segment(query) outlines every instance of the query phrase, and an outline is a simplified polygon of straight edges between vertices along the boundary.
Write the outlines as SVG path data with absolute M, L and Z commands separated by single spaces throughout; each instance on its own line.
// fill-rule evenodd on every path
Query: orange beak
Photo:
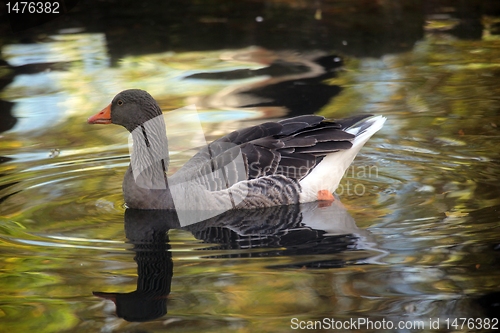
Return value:
M 110 124 L 111 122 L 111 104 L 107 106 L 98 113 L 88 118 L 87 122 L 90 124 Z

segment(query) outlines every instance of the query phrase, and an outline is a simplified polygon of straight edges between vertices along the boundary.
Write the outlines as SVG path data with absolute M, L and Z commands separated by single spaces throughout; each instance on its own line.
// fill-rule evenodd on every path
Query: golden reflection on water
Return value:
M 192 320 L 195 327 L 209 328 L 216 323 L 227 328 L 279 331 L 289 327 L 290 317 L 437 317 L 445 315 L 479 315 L 468 297 L 498 290 L 500 227 L 499 149 L 500 137 L 498 105 L 500 71 L 494 59 L 500 59 L 500 45 L 494 37 L 478 41 L 457 41 L 430 32 L 411 52 L 374 59 L 346 59 L 346 70 L 329 82 L 344 86 L 343 92 L 319 112 L 331 118 L 366 112 L 384 115 L 389 119 L 383 130 L 370 140 L 341 184 L 345 193 L 339 193 L 358 227 L 367 232 L 378 253 L 363 249 L 326 255 L 328 259 L 344 259 L 345 266 L 330 269 L 282 268 L 292 264 L 301 266 L 305 259 L 325 259 L 324 255 L 301 256 L 275 254 L 268 257 L 252 257 L 244 250 L 234 257 L 223 257 L 235 251 L 222 249 L 202 250 L 206 245 L 185 230 L 170 230 L 169 235 L 174 267 L 172 290 L 168 303 L 168 320 L 145 324 L 150 329 Z M 121 181 L 128 162 L 127 135 L 122 128 L 87 126 L 86 118 L 104 107 L 119 90 L 132 87 L 148 90 L 166 110 L 182 107 L 194 99 L 206 101 L 231 86 L 255 85 L 261 78 L 232 81 L 182 80 L 186 76 L 197 72 L 261 68 L 257 59 L 228 56 L 245 53 L 270 57 L 269 51 L 252 49 L 162 54 L 124 58 L 117 67 L 109 68 L 104 39 L 98 33 L 55 37 L 53 42 L 26 50 L 22 44 L 5 47 L 2 55 L 12 63 L 24 63 L 26 54 L 50 62 L 70 59 L 64 70 L 54 70 L 28 77 L 21 75 L 0 94 L 3 99 L 15 102 L 15 115 L 24 117 L 12 131 L 1 134 L 0 154 L 14 159 L 0 165 L 0 249 L 1 284 L 0 315 L 19 331 L 45 328 L 39 332 L 69 329 L 95 330 L 103 320 L 115 321 L 116 327 L 127 328 L 127 324 L 111 316 L 112 310 L 91 296 L 91 290 L 134 291 L 136 270 L 129 244 L 125 244 Z M 198 108 L 207 139 L 283 113 L 265 108 L 238 109 L 218 103 L 221 109 L 211 109 L 210 104 Z M 228 122 L 213 121 L 222 112 L 232 117 Z M 382 254 L 375 261 L 359 259 Z M 371 167 L 372 172 L 359 172 Z M 59 150 L 57 157 L 50 153 Z

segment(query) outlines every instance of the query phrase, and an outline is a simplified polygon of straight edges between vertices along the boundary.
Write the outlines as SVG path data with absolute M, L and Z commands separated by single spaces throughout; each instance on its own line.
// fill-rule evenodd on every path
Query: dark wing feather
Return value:
M 297 131 L 301 130 L 306 127 L 310 126 L 308 123 L 304 122 L 292 122 L 284 125 L 283 128 L 279 134 L 284 136 L 286 135 L 290 135 L 297 132 Z
M 285 147 L 285 143 L 284 142 L 280 140 L 276 140 L 274 137 L 270 136 L 254 140 L 251 141 L 251 144 L 272 149 L 277 148 L 281 148 Z
M 284 148 L 297 147 L 309 147 L 314 145 L 318 142 L 317 141 L 314 137 L 306 137 L 308 138 L 300 137 L 296 137 L 291 136 L 283 138 L 281 140 L 284 144 Z
M 276 173 L 292 179 L 301 179 L 307 175 L 320 161 L 321 159 L 316 158 L 316 156 L 309 154 L 304 154 L 282 154 L 280 162 L 278 165 Z
M 233 132 L 215 141 L 204 148 L 189 161 L 178 173 L 194 173 L 210 190 L 218 190 L 226 188 L 228 184 L 237 179 L 231 172 L 238 176 L 248 180 L 271 175 L 280 175 L 299 180 L 306 176 L 327 154 L 341 150 L 350 149 L 355 136 L 344 130 L 369 116 L 365 115 L 353 117 L 334 122 L 324 121 L 324 116 L 306 115 L 275 122 L 268 122 Z M 229 173 L 229 182 L 218 179 L 214 176 L 213 171 L 223 167 L 225 173 Z M 241 152 L 244 164 L 244 175 L 241 175 L 242 166 L 233 164 L 234 159 Z
M 262 139 L 274 136 L 279 134 L 284 126 L 276 122 L 268 122 L 262 124 L 234 131 L 229 134 L 214 141 L 207 146 L 204 147 L 187 162 L 182 168 L 177 171 L 182 177 L 178 175 L 179 178 L 184 178 L 190 174 L 196 174 L 198 169 L 208 170 L 202 165 L 209 163 L 210 165 L 210 160 L 223 153 L 227 150 L 253 140 Z
M 319 155 L 326 154 L 337 151 L 342 150 L 349 149 L 352 147 L 352 143 L 348 141 L 331 141 L 327 142 L 319 142 L 315 145 L 311 147 L 300 147 L 295 149 L 295 153 L 303 153 Z
M 303 116 L 299 116 L 278 121 L 278 123 L 284 125 L 296 122 L 301 122 L 309 124 L 311 126 L 317 125 L 322 122 L 325 118 L 323 116 L 311 115 L 301 115 Z
M 247 165 L 247 179 L 253 179 L 268 175 L 274 174 L 280 159 L 280 154 L 274 149 L 270 149 L 253 144 L 247 143 L 241 146 L 241 150 L 242 154 L 246 157 Z
M 294 136 L 296 138 L 315 138 L 318 142 L 331 141 L 337 141 L 352 140 L 355 136 L 351 134 L 340 130 L 336 130 L 331 128 L 325 127 L 327 128 L 321 128 L 314 130 L 310 130 L 299 133 Z
M 282 124 L 275 122 L 269 122 L 250 127 L 235 131 L 213 142 L 223 141 L 221 142 L 229 142 L 233 143 L 237 145 L 257 139 L 279 134 L 283 128 Z

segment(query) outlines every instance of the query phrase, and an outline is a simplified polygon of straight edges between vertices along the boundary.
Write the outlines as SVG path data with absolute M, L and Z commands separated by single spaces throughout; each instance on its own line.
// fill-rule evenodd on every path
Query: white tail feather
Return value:
M 317 201 L 318 191 L 323 190 L 327 190 L 333 193 L 337 188 L 346 171 L 360 150 L 370 137 L 382 128 L 386 120 L 384 116 L 375 116 L 364 119 L 348 128 L 344 131 L 356 135 L 353 141 L 353 146 L 349 149 L 336 152 L 329 154 L 304 178 L 300 182 L 302 190 L 300 202 Z

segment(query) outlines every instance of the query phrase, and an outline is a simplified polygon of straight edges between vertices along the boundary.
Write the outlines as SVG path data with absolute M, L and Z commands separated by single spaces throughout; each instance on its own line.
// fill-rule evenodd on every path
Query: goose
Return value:
M 130 164 L 125 174 L 122 186 L 126 207 L 137 209 L 163 209 L 216 211 L 221 212 L 233 209 L 251 209 L 319 201 L 334 202 L 333 194 L 346 171 L 362 147 L 374 133 L 381 129 L 386 120 L 384 116 L 361 115 L 330 121 L 319 115 L 304 115 L 240 129 L 220 138 L 205 146 L 172 175 L 167 177 L 169 162 L 168 143 L 165 124 L 160 106 L 146 90 L 130 89 L 118 93 L 109 105 L 88 119 L 88 124 L 115 124 L 123 126 L 132 134 L 133 146 Z

